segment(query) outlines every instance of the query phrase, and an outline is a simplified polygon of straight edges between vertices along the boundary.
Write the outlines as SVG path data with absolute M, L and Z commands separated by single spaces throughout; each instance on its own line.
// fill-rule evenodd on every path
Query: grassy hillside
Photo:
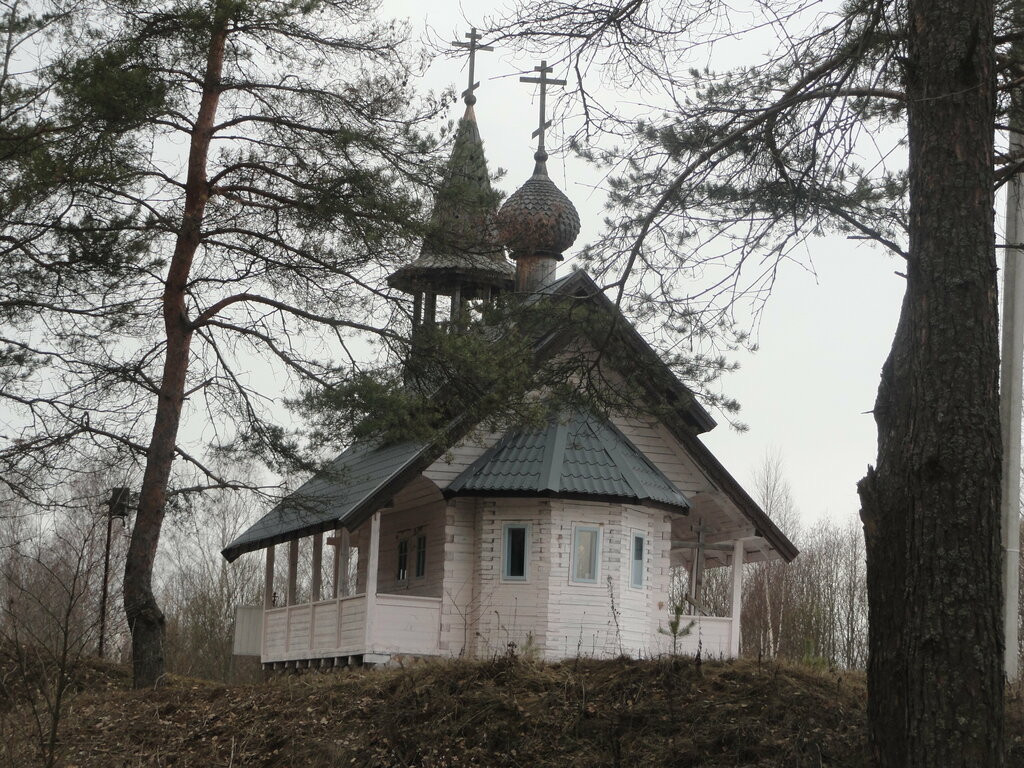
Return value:
M 864 676 L 747 661 L 697 664 L 691 660 L 611 661 L 578 660 L 554 665 L 502 658 L 489 661 L 420 663 L 404 669 L 358 670 L 275 678 L 263 685 L 230 687 L 177 678 L 155 691 L 129 691 L 123 671 L 112 667 L 90 669 L 64 723 L 57 765 L 91 768 L 167 766 L 520 766 L 534 768 L 581 766 L 723 766 L 865 766 Z M 9 700 L 4 710 L 0 764 L 35 765 L 25 707 Z M 1007 765 L 1024 766 L 1024 732 L 1018 699 L 1013 701 Z

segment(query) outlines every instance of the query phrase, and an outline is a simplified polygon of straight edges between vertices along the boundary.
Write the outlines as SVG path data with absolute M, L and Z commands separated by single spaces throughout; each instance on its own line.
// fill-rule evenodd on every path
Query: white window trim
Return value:
M 629 586 L 634 589 L 643 590 L 646 586 L 646 568 L 648 556 L 648 538 L 645 532 L 633 529 L 629 538 Z M 641 562 L 641 584 L 636 584 L 634 580 L 633 565 L 635 562 L 635 540 L 638 538 L 643 541 L 643 546 Z
M 572 545 L 569 576 L 572 583 L 593 585 L 600 583 L 603 530 L 602 526 L 594 524 L 574 524 L 573 528 Z M 596 543 L 594 557 L 594 569 L 595 577 L 592 579 L 576 578 L 576 569 L 577 535 L 581 531 L 592 531 L 596 533 Z
M 531 530 L 531 524 L 527 522 L 505 522 L 502 526 L 501 549 L 501 580 L 505 582 L 521 583 L 529 581 Z M 509 556 L 510 540 L 508 534 L 509 529 L 521 529 L 525 531 L 524 538 L 523 567 L 523 576 L 509 576 Z

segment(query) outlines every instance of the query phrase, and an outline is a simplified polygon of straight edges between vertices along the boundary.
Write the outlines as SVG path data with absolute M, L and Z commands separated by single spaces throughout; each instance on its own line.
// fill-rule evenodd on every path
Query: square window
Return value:
M 601 530 L 596 526 L 578 526 L 574 529 L 573 544 L 572 569 L 572 580 L 576 582 L 591 583 L 596 583 L 598 579 L 598 568 Z
M 645 553 L 645 535 L 638 533 L 634 533 L 632 537 L 631 566 L 631 573 L 630 586 L 636 588 L 643 588 L 645 569 L 644 565 Z
M 399 582 L 408 579 L 408 555 L 409 543 L 407 539 L 403 539 L 398 542 L 398 551 L 397 573 L 396 578 Z
M 518 580 L 525 581 L 527 577 L 527 562 L 528 524 L 520 523 L 506 523 L 503 527 L 503 551 L 502 578 L 506 580 Z
M 417 536 L 416 547 L 415 574 L 415 578 L 421 578 L 425 575 L 426 555 L 426 535 Z

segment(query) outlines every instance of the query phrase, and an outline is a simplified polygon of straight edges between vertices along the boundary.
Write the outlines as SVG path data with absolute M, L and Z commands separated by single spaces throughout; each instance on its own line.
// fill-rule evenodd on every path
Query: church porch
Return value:
M 425 552 L 420 558 L 414 544 L 401 555 L 382 545 L 382 529 L 389 540 L 395 538 L 395 523 L 402 525 L 401 516 L 378 511 L 354 535 L 343 529 L 324 539 L 321 533 L 311 537 L 312 545 L 308 599 L 299 600 L 299 540 L 288 541 L 287 585 L 283 596 L 274 591 L 276 546 L 266 547 L 265 601 L 263 607 L 240 609 L 246 613 L 236 624 L 236 650 L 260 656 L 265 668 L 328 667 L 367 663 L 385 663 L 395 655 L 438 656 L 442 598 L 400 591 L 393 578 L 383 578 L 397 568 L 408 568 L 411 575 L 426 562 Z M 329 590 L 323 590 L 323 546 L 334 549 L 333 562 L 328 572 Z M 361 550 L 366 561 L 358 562 Z M 401 564 L 389 562 L 401 558 Z

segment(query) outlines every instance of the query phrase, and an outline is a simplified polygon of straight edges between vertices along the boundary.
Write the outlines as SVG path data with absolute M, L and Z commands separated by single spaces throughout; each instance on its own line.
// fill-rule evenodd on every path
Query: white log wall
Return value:
M 526 653 L 538 650 L 543 654 L 546 647 L 549 603 L 548 592 L 552 548 L 559 546 L 551 530 L 550 502 L 544 499 L 526 498 L 521 499 L 505 498 L 501 499 L 482 499 L 476 518 L 475 537 L 478 544 L 475 580 L 478 589 L 471 612 L 471 621 L 476 627 L 474 634 L 474 654 L 478 656 L 502 655 L 508 651 L 509 643 L 515 643 L 516 653 Z M 526 580 L 508 581 L 502 578 L 503 523 L 529 523 Z
M 445 512 L 442 610 L 439 647 L 442 653 L 451 656 L 465 656 L 473 653 L 475 646 L 474 638 L 477 630 L 479 586 L 476 581 L 477 569 L 475 565 L 477 561 L 476 522 L 480 503 L 477 499 L 457 498 L 450 501 Z
M 263 618 L 262 646 L 264 662 L 370 653 L 469 656 L 503 655 L 514 642 L 516 651 L 556 659 L 576 656 L 653 655 L 671 652 L 671 638 L 658 630 L 668 626 L 672 514 L 642 506 L 536 498 L 459 498 L 445 501 L 439 490 L 482 454 L 498 436 L 469 437 L 440 458 L 396 496 L 381 517 L 373 636 L 366 640 L 366 589 L 370 520 L 351 533 L 351 546 L 359 551 L 355 597 L 267 609 Z M 659 422 L 635 418 L 615 418 L 616 425 L 671 480 L 688 495 L 718 492 L 675 439 Z M 735 643 L 729 617 L 701 617 L 680 643 L 680 651 L 713 657 L 730 655 Z M 601 552 L 598 578 L 595 584 L 575 583 L 570 578 L 573 527 L 581 524 L 601 527 Z M 504 523 L 527 523 L 530 527 L 526 581 L 502 579 Z M 630 586 L 632 534 L 645 535 L 644 586 L 639 589 Z M 427 539 L 426 576 L 416 579 L 416 538 L 422 535 Z M 397 580 L 397 544 L 408 539 L 408 579 Z M 737 524 L 730 513 L 719 510 L 713 524 L 726 529 Z

